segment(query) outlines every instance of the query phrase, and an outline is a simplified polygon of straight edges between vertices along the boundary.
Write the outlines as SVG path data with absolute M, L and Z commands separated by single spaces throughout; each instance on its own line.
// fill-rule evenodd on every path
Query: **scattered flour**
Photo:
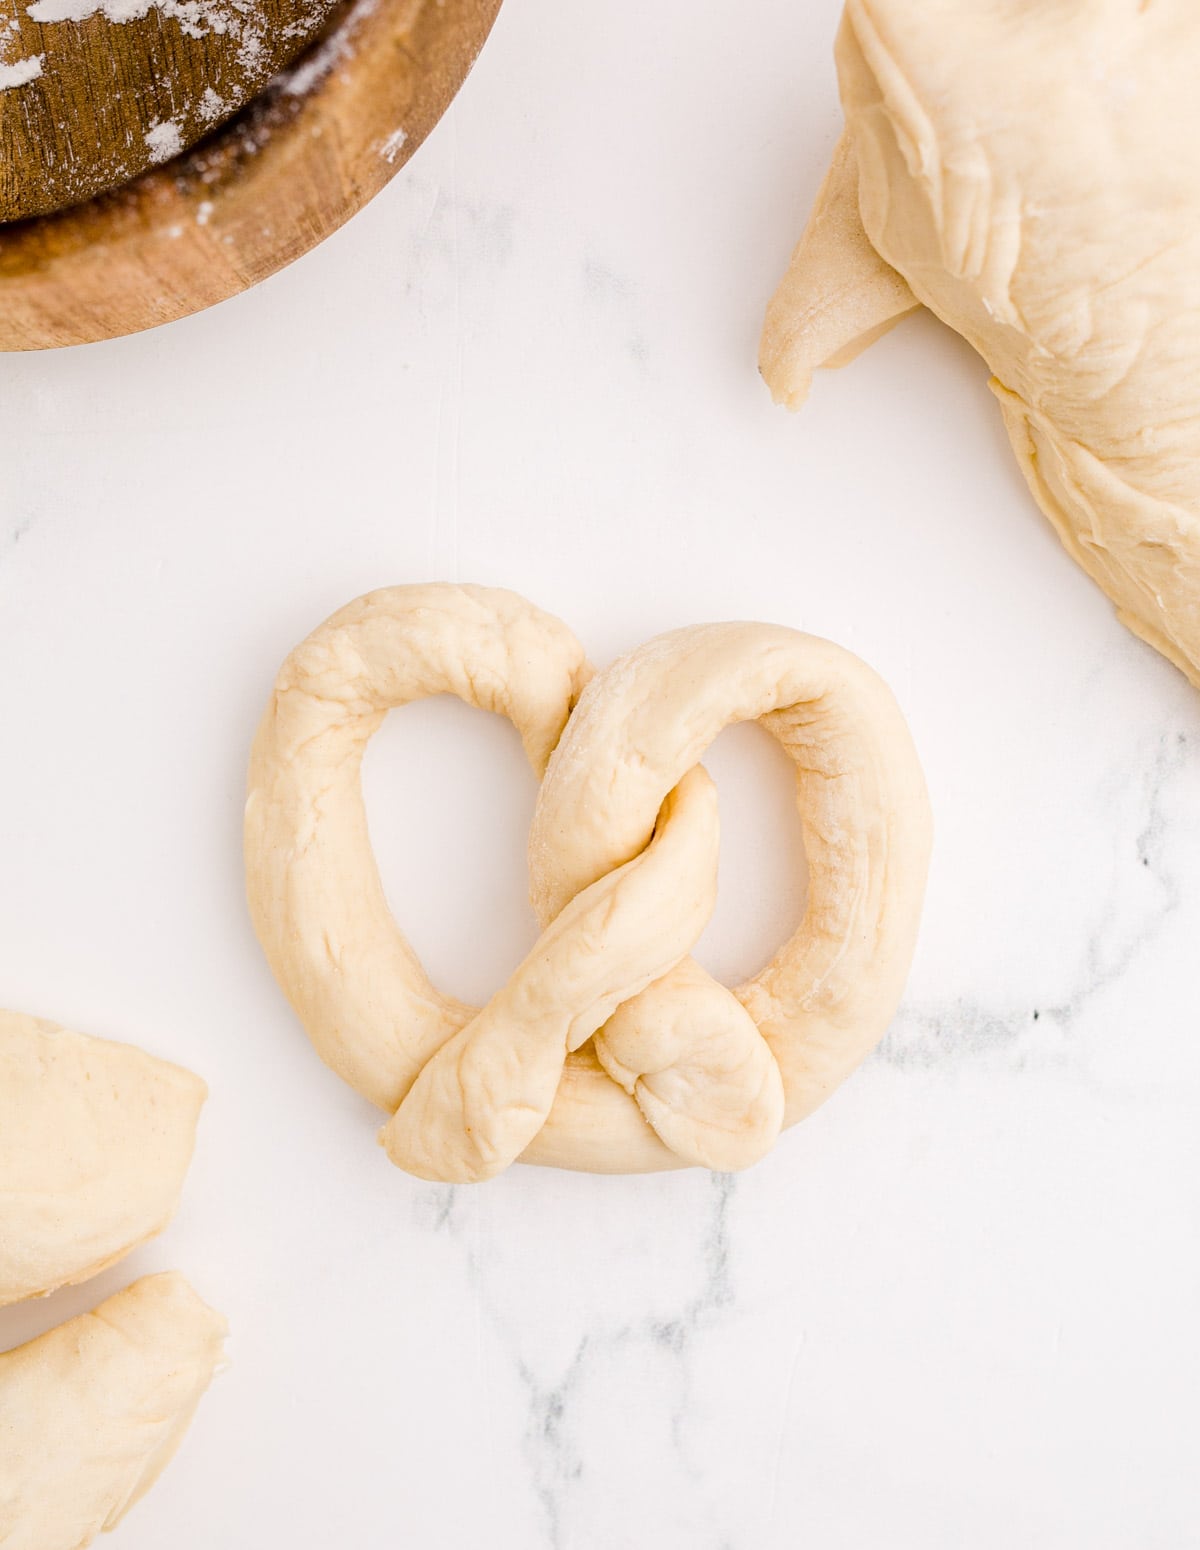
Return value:
M 372 15 L 378 7 L 379 0 L 356 0 L 345 17 L 334 32 L 302 59 L 299 65 L 281 73 L 272 84 L 276 89 L 288 96 L 304 96 L 331 74 L 336 67 L 352 58 L 356 47 L 355 35 L 361 23 Z
M 111 21 L 123 22 L 144 17 L 148 12 L 154 0 L 37 0 L 26 8 L 30 18 L 40 23 L 55 23 L 67 21 L 82 21 L 102 10 Z
M 230 111 L 230 105 L 209 85 L 205 90 L 198 105 L 198 112 L 203 122 L 210 123 Z
M 379 155 L 391 165 L 394 165 L 395 161 L 407 138 L 406 131 L 402 128 L 398 128 L 383 141 L 379 149 Z
M 23 86 L 41 77 L 43 73 L 45 54 L 34 55 L 9 63 L 0 63 L 0 91 L 5 91 Z
M 201 36 L 210 31 L 221 32 L 228 30 L 229 20 L 221 5 L 208 3 L 203 0 L 36 0 L 26 8 L 30 19 L 42 23 L 80 22 L 100 13 L 111 23 L 121 24 L 145 18 L 156 7 L 166 15 L 179 20 L 189 35 Z
M 34 0 L 26 7 L 29 18 L 40 23 L 81 22 L 100 14 L 110 23 L 119 25 L 144 19 L 153 10 L 176 22 L 185 36 L 197 39 L 212 35 L 232 35 L 239 43 L 239 63 L 242 69 L 253 70 L 262 54 L 265 20 L 260 8 L 244 0 Z
M 154 164 L 167 161 L 181 153 L 183 146 L 181 131 L 179 125 L 173 120 L 155 123 L 146 133 L 144 138 Z

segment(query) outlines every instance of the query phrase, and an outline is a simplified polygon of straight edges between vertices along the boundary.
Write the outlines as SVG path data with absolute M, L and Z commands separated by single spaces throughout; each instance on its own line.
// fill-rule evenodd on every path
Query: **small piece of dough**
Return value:
M 767 315 L 759 363 L 775 398 L 794 407 L 804 400 L 815 366 L 840 364 L 915 301 L 924 304 L 970 342 L 988 363 L 1010 438 L 1030 489 L 1069 553 L 1115 602 L 1121 620 L 1200 684 L 1200 100 L 1200 4 L 1181 0 L 847 0 L 836 52 L 846 131 L 808 227 Z
M 0 1012 L 0 1306 L 88 1279 L 161 1230 L 173 1214 L 192 1155 L 197 1121 L 207 1090 L 201 1078 L 131 1046 L 90 1038 L 22 1014 Z
M 170 1273 L 143 1278 L 87 1314 L 70 1320 L 37 1339 L 0 1356 L 0 1547 L 4 1550 L 83 1550 L 101 1530 L 111 1529 L 154 1482 L 177 1449 L 199 1401 L 222 1362 L 226 1322 L 198 1297 L 181 1274 Z
M 765 1154 L 781 1129 L 814 1109 L 878 1042 L 896 1006 L 913 951 L 928 861 L 930 823 L 923 777 L 903 718 L 888 689 L 866 665 L 838 647 L 788 629 L 758 624 L 699 625 L 652 641 L 595 678 L 567 627 L 511 593 L 475 587 L 424 586 L 373 592 L 328 619 L 285 662 L 252 752 L 245 830 L 248 900 L 264 952 L 323 1060 L 392 1116 L 381 1137 L 392 1161 L 425 1179 L 485 1180 L 517 1159 L 614 1173 L 694 1164 L 723 1169 L 743 1168 Z M 361 754 L 389 708 L 445 691 L 513 720 L 542 785 L 529 846 L 531 897 L 543 931 L 538 943 L 482 1010 L 439 994 L 391 917 L 370 846 L 360 784 Z M 710 741 L 735 720 L 757 720 L 791 757 L 809 864 L 809 897 L 802 924 L 758 975 L 734 991 L 717 983 L 689 958 L 717 898 L 718 822 L 715 789 L 698 761 Z

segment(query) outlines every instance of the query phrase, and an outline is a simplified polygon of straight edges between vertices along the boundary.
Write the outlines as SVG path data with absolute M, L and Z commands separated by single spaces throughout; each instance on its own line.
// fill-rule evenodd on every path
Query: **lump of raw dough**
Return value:
M 182 1276 L 173 1273 L 144 1278 L 85 1314 L 0 1357 L 0 1544 L 7 1550 L 81 1550 L 103 1529 L 110 1529 L 151 1486 L 175 1452 L 198 1403 L 222 1360 L 225 1321 L 200 1299 Z
M 842 364 L 920 302 L 966 338 L 988 362 L 1011 440 L 1032 491 L 1068 551 L 1113 599 L 1124 622 L 1200 684 L 1200 98 L 1200 7 L 1192 0 L 1058 0 L 1054 5 L 988 0 L 848 0 L 836 52 L 847 129 L 807 230 L 767 315 L 760 366 L 776 398 L 794 407 L 805 398 L 815 366 Z
M 206 1095 L 206 1085 L 195 1075 L 131 1047 L 80 1035 L 24 1015 L 0 1011 L 0 1306 L 89 1278 L 162 1229 L 174 1212 L 192 1153 L 198 1115 Z

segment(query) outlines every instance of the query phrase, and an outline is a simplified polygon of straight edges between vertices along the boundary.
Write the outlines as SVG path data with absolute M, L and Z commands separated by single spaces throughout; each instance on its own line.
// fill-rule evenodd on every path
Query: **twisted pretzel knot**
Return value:
M 424 1179 L 484 1180 L 516 1160 L 617 1173 L 692 1164 L 740 1168 L 764 1155 L 781 1129 L 812 1111 L 876 1044 L 895 1009 L 912 954 L 928 858 L 929 822 L 924 782 L 905 724 L 889 691 L 865 664 L 836 646 L 779 626 L 716 623 L 662 635 L 594 678 L 579 643 L 563 624 L 510 592 L 437 585 L 384 589 L 347 606 L 314 632 L 285 662 L 253 747 L 245 830 L 249 903 L 265 955 L 324 1061 L 390 1116 L 381 1138 L 391 1160 Z M 390 708 L 443 691 L 512 720 L 541 785 L 529 845 L 531 897 L 543 934 L 524 962 L 482 1010 L 446 998 L 432 986 L 389 912 L 369 841 L 359 775 L 364 748 Z M 809 870 L 808 900 L 800 928 L 757 975 L 731 992 L 687 956 L 715 907 L 718 848 L 717 794 L 698 758 L 724 725 L 757 719 L 793 760 Z

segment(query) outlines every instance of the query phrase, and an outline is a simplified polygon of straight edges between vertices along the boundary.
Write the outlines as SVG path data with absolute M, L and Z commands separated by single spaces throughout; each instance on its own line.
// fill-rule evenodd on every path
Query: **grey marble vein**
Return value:
M 1045 993 L 1032 975 L 1024 1004 L 995 1005 L 963 995 L 947 1002 L 905 1004 L 874 1058 L 900 1070 L 920 1071 L 950 1063 L 990 1058 L 1016 1070 L 1069 1063 L 1077 1054 L 1073 1036 L 1081 1018 L 1098 996 L 1120 979 L 1160 933 L 1182 903 L 1184 887 L 1173 850 L 1174 834 L 1167 817 L 1167 799 L 1181 782 L 1194 786 L 1200 765 L 1194 738 L 1178 727 L 1164 732 L 1155 744 L 1115 775 L 1104 806 L 1114 806 L 1118 788 L 1134 787 L 1139 826 L 1118 836 L 1119 853 L 1111 890 L 1081 925 L 1085 931 L 1066 993 Z M 1128 899 L 1138 871 L 1150 874 L 1154 891 L 1144 907 L 1130 913 Z M 1064 913 L 1062 928 L 1064 944 L 1070 942 L 1077 924 Z
M 570 1526 L 573 1493 L 600 1464 L 586 1455 L 581 1442 L 579 1413 L 587 1386 L 615 1356 L 643 1349 L 666 1359 L 669 1368 L 657 1393 L 671 1392 L 669 1429 L 673 1447 L 685 1473 L 691 1473 L 685 1431 L 692 1391 L 691 1356 L 695 1344 L 734 1309 L 735 1298 L 730 1239 L 730 1217 L 738 1186 L 733 1175 L 712 1174 L 707 1181 L 709 1196 L 704 1217 L 698 1222 L 700 1273 L 688 1296 L 668 1314 L 652 1313 L 607 1324 L 589 1325 L 551 1382 L 539 1377 L 529 1353 L 538 1344 L 539 1326 L 525 1327 L 509 1316 L 489 1293 L 489 1263 L 466 1227 L 470 1211 L 487 1208 L 481 1196 L 460 1186 L 436 1186 L 421 1194 L 417 1203 L 417 1219 L 431 1231 L 451 1234 L 464 1245 L 469 1277 L 488 1325 L 511 1361 L 525 1397 L 524 1451 L 531 1489 L 543 1514 L 545 1550 L 565 1550 L 572 1541 Z M 712 1550 L 733 1550 L 723 1541 L 712 1546 Z

